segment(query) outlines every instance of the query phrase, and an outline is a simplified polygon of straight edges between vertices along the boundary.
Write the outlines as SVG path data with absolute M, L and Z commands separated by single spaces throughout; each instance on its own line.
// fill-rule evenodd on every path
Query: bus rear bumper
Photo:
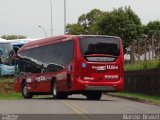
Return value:
M 114 87 L 112 86 L 88 86 L 84 89 L 87 91 L 116 91 Z
M 117 92 L 122 91 L 124 86 L 124 82 L 123 78 L 119 80 L 114 82 L 100 82 L 86 81 L 80 80 L 80 79 L 76 81 L 78 82 L 76 87 L 78 91 L 79 90 L 93 91 L 97 91 L 112 92 Z

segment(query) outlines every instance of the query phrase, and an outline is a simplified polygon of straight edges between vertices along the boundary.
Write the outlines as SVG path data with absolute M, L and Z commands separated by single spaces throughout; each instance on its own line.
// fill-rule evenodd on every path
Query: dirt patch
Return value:
M 14 84 L 10 82 L 4 82 L 0 83 L 0 94 L 5 94 L 10 93 L 14 91 Z

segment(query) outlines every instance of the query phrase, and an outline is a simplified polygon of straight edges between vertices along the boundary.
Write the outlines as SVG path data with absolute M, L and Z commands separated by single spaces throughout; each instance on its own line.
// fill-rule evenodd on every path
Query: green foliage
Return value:
M 19 39 L 23 39 L 28 38 L 24 35 L 4 35 L 0 37 L 7 40 Z
M 107 12 L 101 11 L 97 9 L 94 9 L 87 13 L 80 16 L 77 23 L 75 24 L 68 24 L 67 26 L 69 35 L 70 34 L 91 34 L 95 35 L 99 34 L 104 35 L 118 36 L 122 38 L 123 42 L 123 45 L 124 49 L 131 45 L 132 42 L 140 38 L 145 34 L 149 37 L 153 36 L 154 34 L 154 38 L 159 38 L 160 36 L 160 21 L 154 21 L 150 22 L 146 25 L 142 25 L 141 22 L 141 21 L 137 14 L 129 7 L 124 7 L 126 8 L 120 7 L 122 8 L 114 9 L 113 11 Z
M 79 18 L 77 24 L 68 24 L 67 27 L 70 35 L 71 34 L 91 34 L 96 35 L 98 34 L 116 36 L 120 36 L 123 40 L 123 42 L 124 48 L 128 47 L 132 41 L 140 36 L 141 36 L 142 32 L 143 31 L 141 22 L 139 18 L 130 7 L 126 7 L 124 8 L 114 9 L 113 11 L 109 12 L 104 12 L 97 9 L 94 9 L 89 12 L 86 14 L 82 14 Z
M 18 99 L 22 99 L 22 95 L 19 93 L 10 93 L 6 94 L 0 94 L 0 100 L 9 100 Z
M 94 9 L 89 12 L 89 13 L 81 15 L 78 20 L 78 23 L 83 26 L 84 32 L 84 34 L 98 34 L 99 33 L 98 30 L 98 24 L 97 24 L 99 21 L 101 17 L 104 17 L 102 16 L 106 13 L 104 12 L 103 12 L 97 9 Z
M 66 26 L 68 33 L 68 34 L 72 34 L 76 35 L 83 34 L 83 30 L 84 32 L 83 27 L 79 24 L 69 24 Z
M 130 71 L 143 70 L 149 69 L 160 68 L 160 60 L 155 60 L 151 61 L 143 61 L 133 64 L 125 64 L 124 68 L 126 72 L 127 71 Z
M 149 22 L 144 28 L 144 34 L 151 36 L 153 35 L 160 36 L 160 21 L 156 20 L 156 21 Z
M 121 8 L 117 9 L 114 10 L 109 13 L 108 13 L 100 20 L 98 24 L 100 32 L 100 34 L 108 35 L 119 36 L 122 38 L 123 42 L 124 48 L 128 47 L 134 39 L 137 39 L 140 35 L 141 37 L 142 31 L 142 25 L 140 20 L 138 16 L 132 11 L 130 7 L 125 7 L 125 9 Z
M 0 83 L 3 82 L 13 83 L 14 81 L 14 77 L 0 77 Z
M 97 24 L 101 17 L 104 17 L 102 16 L 106 13 L 104 12 L 103 12 L 97 9 L 94 9 L 92 10 L 86 14 L 83 14 L 79 17 L 78 22 L 79 23 L 73 24 L 69 24 L 67 25 L 68 33 L 71 34 L 79 33 L 84 34 L 99 34 L 98 30 L 98 26 L 97 25 L 99 24 Z M 76 31 L 78 30 L 78 32 L 74 32 Z

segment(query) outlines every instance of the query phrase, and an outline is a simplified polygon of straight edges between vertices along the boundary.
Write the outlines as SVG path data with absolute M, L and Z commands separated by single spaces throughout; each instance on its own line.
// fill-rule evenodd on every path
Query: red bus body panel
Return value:
M 121 91 L 123 90 L 124 82 L 124 67 L 123 69 L 124 63 L 123 52 L 122 39 L 120 42 L 120 54 L 116 61 L 114 62 L 89 62 L 84 59 L 81 54 L 79 50 L 80 50 L 80 45 L 76 42 L 75 48 L 76 48 L 75 62 L 74 77 L 74 82 L 73 89 L 71 90 L 76 91 L 86 90 L 90 87 L 94 89 L 94 87 L 100 90 L 102 89 L 102 91 Z M 98 71 L 96 69 L 92 69 L 93 65 L 94 67 L 98 66 L 102 67 L 106 67 L 106 70 Z M 108 80 L 104 77 L 107 75 L 109 75 L 117 77 L 118 74 L 118 78 L 110 80 Z M 84 68 L 82 67 L 82 63 L 86 63 L 86 67 Z M 113 67 L 118 66 L 118 69 L 117 69 Z M 84 80 L 84 77 L 86 77 L 86 80 Z M 78 41 L 76 37 L 75 39 Z M 106 90 L 105 88 L 106 86 Z M 89 88 L 88 90 L 90 90 Z M 114 68 L 111 68 L 112 67 Z
M 65 41 L 72 39 L 74 42 L 74 56 L 70 64 L 66 66 L 65 66 L 64 70 L 58 72 L 38 73 L 33 73 L 22 75 L 16 78 L 14 86 L 15 91 L 17 92 L 21 92 L 22 86 L 22 82 L 25 81 L 27 82 L 27 87 L 28 91 L 35 93 L 50 93 L 51 91 L 51 80 L 55 77 L 57 82 L 58 87 L 58 91 L 65 92 L 72 92 L 89 90 L 106 91 L 121 91 L 123 90 L 124 82 L 124 72 L 123 65 L 124 67 L 123 51 L 122 40 L 120 40 L 120 54 L 117 59 L 113 62 L 89 62 L 84 59 L 81 54 L 80 50 L 80 46 L 78 41 L 78 37 L 74 36 L 70 36 L 64 35 L 66 36 L 61 36 L 57 37 L 44 39 L 31 42 L 28 43 L 21 48 L 18 53 L 26 50 L 38 47 Z M 68 74 L 71 83 L 69 85 L 67 81 L 68 79 Z M 85 66 L 82 65 L 85 64 Z

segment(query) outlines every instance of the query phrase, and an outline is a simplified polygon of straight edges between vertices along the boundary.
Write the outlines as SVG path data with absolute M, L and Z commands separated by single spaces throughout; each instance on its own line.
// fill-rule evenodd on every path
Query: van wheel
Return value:
M 22 86 L 22 94 L 23 98 L 27 99 L 31 99 L 33 96 L 33 94 L 29 92 L 28 92 L 27 88 L 27 84 L 25 83 L 23 83 Z
M 88 91 L 87 90 L 86 95 L 87 100 L 100 100 L 102 95 L 102 92 L 92 91 Z

